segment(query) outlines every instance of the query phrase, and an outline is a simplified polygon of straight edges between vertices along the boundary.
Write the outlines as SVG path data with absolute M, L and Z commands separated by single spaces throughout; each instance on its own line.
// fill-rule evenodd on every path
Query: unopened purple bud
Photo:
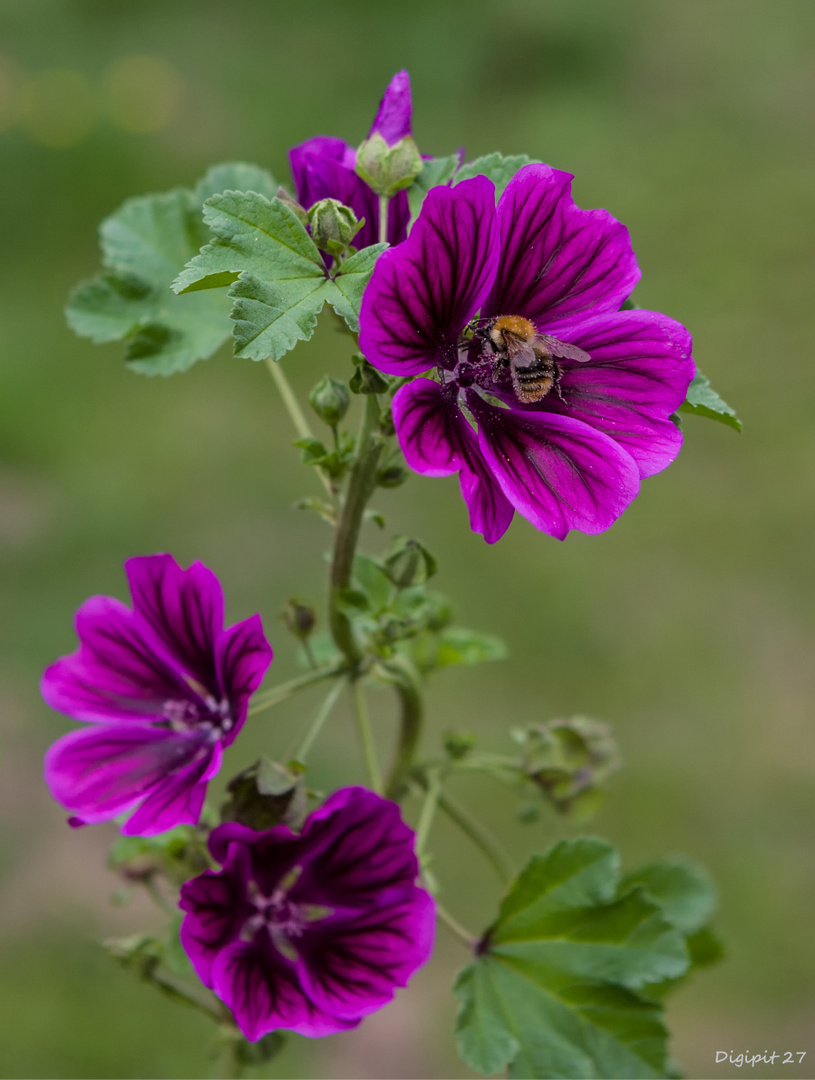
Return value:
M 410 80 L 406 70 L 400 70 L 391 80 L 380 103 L 379 109 L 369 132 L 369 138 L 376 134 L 382 136 L 388 146 L 392 146 L 407 136 L 412 136 L 411 125 L 412 110 Z

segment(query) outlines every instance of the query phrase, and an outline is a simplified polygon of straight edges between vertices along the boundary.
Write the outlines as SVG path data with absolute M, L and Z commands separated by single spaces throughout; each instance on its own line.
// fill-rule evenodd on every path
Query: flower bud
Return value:
M 619 752 L 608 725 L 585 717 L 575 717 L 567 720 L 557 720 L 541 725 L 532 726 L 520 734 L 526 775 L 543 791 L 557 810 L 564 813 L 593 808 L 603 781 L 620 766 Z
M 356 156 L 356 172 L 375 193 L 389 198 L 408 187 L 423 169 L 423 161 L 412 135 L 406 135 L 389 147 L 387 140 L 376 130 L 359 146 Z
M 311 634 L 316 624 L 316 615 L 313 607 L 294 598 L 289 598 L 280 616 L 288 630 L 301 641 L 305 641 Z
M 329 376 L 325 376 L 312 390 L 309 397 L 310 404 L 320 419 L 329 426 L 334 427 L 343 419 L 350 405 L 350 391 L 345 384 Z
M 364 224 L 365 219 L 358 220 L 352 209 L 335 199 L 325 198 L 313 205 L 308 212 L 308 223 L 313 241 L 319 249 L 333 256 L 340 256 L 345 252 L 356 234 Z
M 399 589 L 423 583 L 435 573 L 437 567 L 435 559 L 418 541 L 403 537 L 396 537 L 390 552 L 381 566 L 389 580 Z
M 305 209 L 281 186 L 276 193 L 276 197 L 289 208 L 305 227 L 308 223 L 308 215 Z

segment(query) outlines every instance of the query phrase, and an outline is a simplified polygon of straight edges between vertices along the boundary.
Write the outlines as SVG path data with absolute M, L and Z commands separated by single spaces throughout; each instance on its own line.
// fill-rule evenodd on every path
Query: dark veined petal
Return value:
M 492 282 L 498 253 L 493 184 L 484 177 L 475 177 L 452 188 L 440 187 L 430 190 L 408 240 L 382 253 L 363 296 L 360 318 L 360 347 L 370 362 L 384 372 L 402 376 L 421 373 L 436 365 L 450 369 L 455 366 L 461 331 L 480 306 Z
M 369 138 L 377 132 L 391 146 L 404 137 L 411 135 L 411 125 L 412 113 L 410 79 L 407 70 L 401 70 L 393 76 L 380 103 L 379 109 L 369 132 Z
M 571 175 L 540 164 L 530 164 L 521 169 L 508 184 L 498 204 L 501 253 L 493 287 L 481 315 L 519 314 L 543 326 L 583 311 L 615 311 L 631 293 L 640 275 L 627 229 L 605 210 L 582 210 L 575 205 L 570 192 Z
M 132 596 L 134 613 L 146 622 L 187 673 L 211 694 L 218 690 L 215 662 L 216 645 L 224 624 L 224 602 L 222 589 L 217 576 L 200 562 L 195 562 L 184 571 L 170 554 L 130 558 L 124 564 Z
M 413 974 L 430 958 L 433 948 L 435 928 L 435 905 L 428 892 L 412 885 L 398 896 L 385 894 L 368 912 L 315 922 L 297 943 L 299 955 L 298 969 L 302 985 L 311 1000 L 328 1013 L 351 1020 L 366 1016 L 393 999 L 396 988 L 406 986 Z
M 150 835 L 186 823 L 196 823 L 199 817 L 205 786 L 204 782 L 220 764 L 221 748 L 208 743 L 198 733 L 182 734 L 167 729 L 139 724 L 114 724 L 76 731 L 64 736 L 48 749 L 45 760 L 45 779 L 54 798 L 88 824 L 108 820 L 142 802 L 135 828 L 132 819 L 121 830 L 131 834 Z
M 298 983 L 294 966 L 270 946 L 262 948 L 255 942 L 237 941 L 219 952 L 211 969 L 212 989 L 232 1010 L 237 1024 L 247 1039 L 254 1042 L 275 1029 L 290 1030 L 307 1037 L 320 1037 L 355 1027 L 359 1021 L 347 1021 L 328 1015 L 311 1002 Z
M 219 638 L 216 654 L 216 664 L 218 683 L 230 704 L 232 726 L 223 736 L 224 746 L 230 746 L 244 722 L 250 697 L 259 686 L 273 658 L 273 654 L 264 633 L 260 616 L 255 615 L 229 628 Z
M 147 722 L 162 715 L 164 703 L 169 700 L 200 703 L 200 696 L 193 691 L 179 666 L 144 620 L 138 619 L 130 609 L 117 600 L 107 597 L 92 597 L 82 605 L 76 616 L 76 628 L 81 644 L 81 649 L 50 666 L 43 675 L 41 690 L 47 704 L 77 719 L 86 721 L 139 720 Z
M 246 918 L 252 914 L 252 907 L 245 898 L 249 866 L 248 853 L 244 845 L 237 844 L 222 872 L 206 871 L 182 886 L 178 905 L 186 914 L 180 928 L 181 943 L 201 981 L 209 988 L 212 984 L 212 966 L 218 953 L 238 938 Z
M 462 495 L 469 510 L 471 528 L 492 544 L 502 536 L 511 522 L 514 511 L 486 464 L 478 446 L 477 436 L 459 409 L 457 401 L 458 389 L 454 383 L 443 387 L 429 379 L 417 379 L 398 391 L 393 400 L 393 415 L 400 444 L 409 466 L 423 475 L 444 476 L 459 471 Z
M 572 416 L 609 435 L 629 452 L 637 464 L 642 477 L 653 475 L 668 466 L 677 455 L 682 443 L 682 432 L 669 418 L 684 401 L 696 369 L 691 354 L 691 336 L 683 326 L 666 316 L 644 310 L 630 310 L 577 319 L 558 325 L 553 332 L 560 338 L 575 344 L 591 354 L 590 362 L 560 361 L 562 400 L 553 392 L 532 408 Z
M 497 408 L 487 403 L 474 391 L 469 391 L 467 401 L 479 425 L 479 446 L 504 493 L 518 511 L 537 528 L 559 539 L 564 539 L 570 529 L 597 534 L 611 526 L 639 492 L 639 472 L 631 455 L 610 437 L 571 416 Z
M 407 887 L 412 887 L 419 869 L 414 850 L 415 834 L 402 819 L 398 805 L 364 788 L 351 787 L 339 790 L 308 818 L 300 837 L 302 871 L 291 891 L 292 899 L 331 906 L 359 908 L 380 903 L 387 890 L 394 889 L 400 894 Z

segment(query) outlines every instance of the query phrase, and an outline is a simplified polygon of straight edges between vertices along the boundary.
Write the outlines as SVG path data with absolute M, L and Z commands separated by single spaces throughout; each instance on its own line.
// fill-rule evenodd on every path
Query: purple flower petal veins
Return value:
M 278 1028 L 316 1037 L 355 1027 L 363 1017 L 385 1005 L 431 955 L 436 911 L 431 896 L 414 883 L 418 872 L 413 833 L 402 820 L 396 805 L 363 788 L 343 788 L 310 815 L 298 836 L 283 825 L 261 834 L 238 824 L 219 825 L 210 836 L 210 851 L 223 869 L 208 871 L 183 886 L 179 906 L 187 913 L 181 926 L 181 941 L 199 977 L 232 1011 L 243 1034 L 252 1041 Z
M 232 743 L 245 720 L 249 701 L 273 658 L 258 615 L 225 630 L 223 593 L 217 577 L 199 562 L 183 571 L 169 554 L 132 558 L 124 564 L 133 599 L 133 609 L 110 597 L 92 597 L 79 609 L 75 621 L 81 648 L 47 668 L 42 681 L 42 696 L 51 707 L 94 725 L 65 735 L 50 748 L 45 759 L 45 779 L 53 795 L 79 822 L 96 823 L 131 812 L 121 831 L 131 835 L 150 835 L 199 820 L 208 781 L 219 771 L 223 748 Z
M 571 528 L 594 534 L 611 526 L 638 493 L 640 479 L 664 469 L 678 454 L 683 436 L 670 417 L 682 403 L 695 372 L 689 332 L 674 320 L 655 312 L 618 310 L 640 277 L 627 230 L 604 210 L 581 211 L 571 199 L 569 174 L 531 163 L 512 178 L 496 206 L 492 182 L 481 176 L 429 192 L 408 240 L 380 257 L 362 300 L 359 346 L 373 365 L 394 376 L 419 376 L 435 368 L 438 382 L 420 378 L 398 390 L 392 408 L 400 443 L 410 467 L 429 476 L 458 472 L 472 528 L 492 544 L 506 531 L 515 509 L 541 530 L 562 540 Z M 510 315 L 534 337 L 540 382 L 522 401 L 517 392 L 511 356 L 488 335 L 494 321 Z M 546 340 L 544 334 L 568 346 L 545 357 Z
M 289 153 L 296 194 L 299 203 L 307 209 L 322 198 L 334 198 L 349 206 L 359 218 L 365 218 L 365 224 L 355 238 L 354 245 L 359 249 L 377 243 L 379 230 L 379 201 L 377 196 L 355 172 L 356 149 L 340 139 L 327 136 L 317 136 L 293 148 Z M 369 134 L 380 133 L 390 145 L 411 132 L 412 109 L 409 75 L 403 70 L 395 75 L 388 86 Z M 388 210 L 388 242 L 393 246 L 405 241 L 410 215 L 407 193 L 403 190 L 390 200 Z

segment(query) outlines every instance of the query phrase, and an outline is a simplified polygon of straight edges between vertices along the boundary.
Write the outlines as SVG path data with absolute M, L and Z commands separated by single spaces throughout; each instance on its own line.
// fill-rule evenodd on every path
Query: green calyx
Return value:
M 308 212 L 308 223 L 313 241 L 319 249 L 335 257 L 339 257 L 345 253 L 356 234 L 365 223 L 365 219 L 358 219 L 351 209 L 335 199 L 326 198 L 313 205 Z
M 356 172 L 376 193 L 388 199 L 400 191 L 409 187 L 422 170 L 424 162 L 412 136 L 405 136 L 390 147 L 386 141 L 379 133 L 375 133 L 361 144 L 357 151 L 356 160 Z

